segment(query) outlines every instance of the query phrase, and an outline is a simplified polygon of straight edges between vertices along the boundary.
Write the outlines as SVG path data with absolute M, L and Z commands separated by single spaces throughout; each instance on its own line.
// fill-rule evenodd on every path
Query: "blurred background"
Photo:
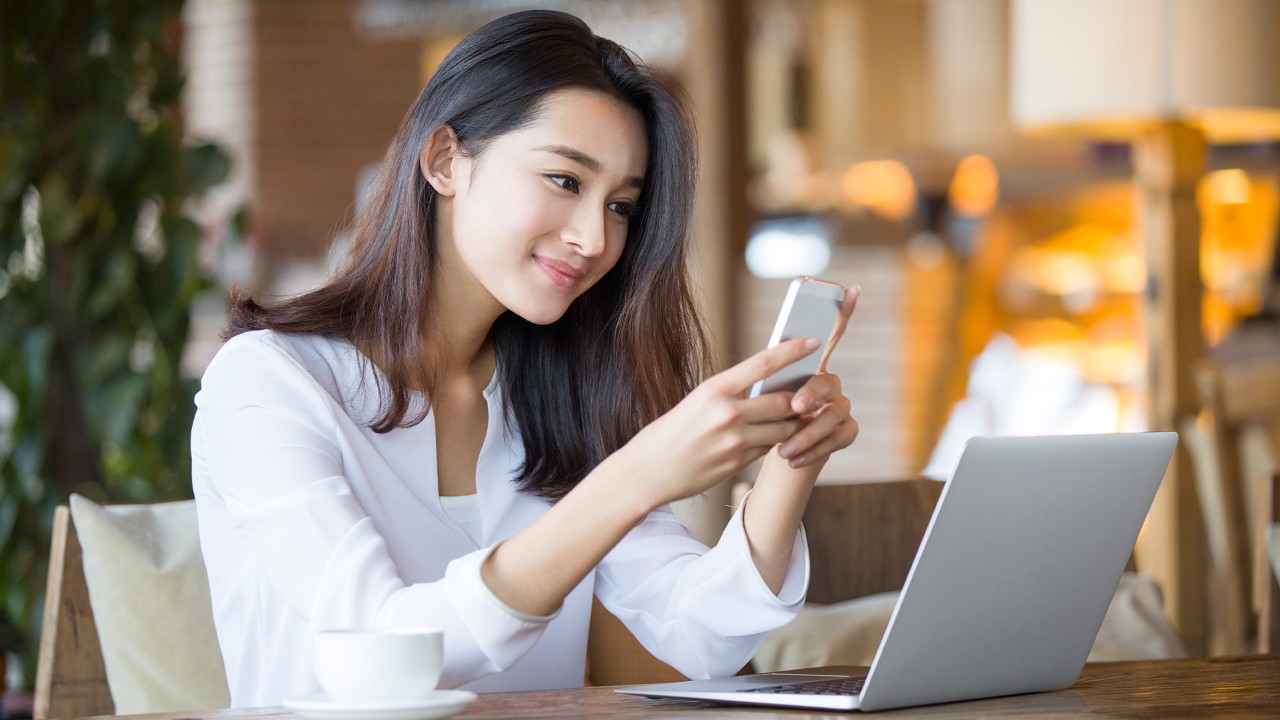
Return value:
M 190 497 L 186 437 L 196 379 L 219 346 L 229 284 L 272 296 L 299 292 L 322 282 L 343 246 L 347 226 L 398 122 L 440 60 L 461 37 L 497 15 L 534 6 L 567 10 L 671 76 L 687 93 L 698 124 L 703 166 L 695 228 L 695 273 L 722 367 L 764 346 L 789 278 L 804 273 L 863 288 L 856 316 L 830 363 L 854 402 L 860 438 L 826 466 L 823 483 L 947 475 L 971 435 L 1205 428 L 1208 406 L 1195 378 L 1207 362 L 1280 357 L 1277 224 L 1280 106 L 1280 8 L 1265 0 L 610 0 L 217 0 L 29 3 L 5 0 L 0 23 L 4 72 L 0 93 L 0 568 L 0 639 L 11 653 L 10 682 L 32 663 L 51 509 L 73 491 L 111 502 Z M 1210 592 L 1220 568 L 1194 456 L 1179 455 L 1139 543 L 1137 567 L 1162 583 L 1167 612 L 1192 652 L 1226 651 L 1215 630 L 1227 609 Z M 724 523 L 728 489 L 688 509 L 703 536 L 714 537 Z M 1251 494 L 1237 488 L 1227 530 L 1249 524 Z

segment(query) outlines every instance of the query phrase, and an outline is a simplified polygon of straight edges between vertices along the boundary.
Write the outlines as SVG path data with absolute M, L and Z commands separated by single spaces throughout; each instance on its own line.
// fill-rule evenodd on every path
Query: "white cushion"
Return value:
M 85 575 L 100 640 L 107 678 L 118 715 L 224 708 L 229 704 L 225 673 L 214 628 L 207 577 L 200 550 L 194 501 L 141 505 L 100 506 L 77 494 L 70 497 L 71 515 L 83 550 Z
M 1163 612 L 1163 596 L 1159 586 L 1153 579 L 1139 573 L 1127 572 L 1122 575 L 1115 595 L 1110 604 L 1089 656 L 1089 661 L 1110 661 L 1179 658 L 1187 655 L 1173 625 Z
M 899 593 L 889 592 L 829 605 L 807 605 L 793 622 L 769 633 L 751 663 L 756 673 L 834 665 L 871 666 Z M 1135 573 L 1124 573 L 1089 656 L 1089 661 L 1146 659 L 1184 657 L 1185 652 L 1172 625 L 1163 614 L 1161 593 L 1153 580 Z
M 887 625 L 898 596 L 898 592 L 888 592 L 829 605 L 806 605 L 792 622 L 767 634 L 763 644 L 752 660 L 753 670 L 763 672 L 836 665 L 870 666 Z

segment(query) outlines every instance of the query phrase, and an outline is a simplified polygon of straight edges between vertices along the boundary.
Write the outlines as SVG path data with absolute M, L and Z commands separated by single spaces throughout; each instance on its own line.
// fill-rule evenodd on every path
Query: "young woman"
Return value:
M 816 340 L 784 343 L 702 382 L 707 354 L 685 267 L 696 166 L 689 127 L 679 103 L 645 68 L 569 14 L 535 11 L 503 17 L 470 35 L 446 58 L 412 107 L 385 158 L 344 269 L 319 290 L 268 307 L 234 296 L 229 340 L 204 375 L 193 433 L 194 486 L 219 638 L 234 706 L 271 705 L 318 689 L 309 654 L 313 632 L 337 627 L 427 625 L 445 628 L 444 687 L 502 690 L 580 686 L 592 593 L 652 651 L 688 676 L 733 674 L 750 659 L 763 633 L 792 619 L 806 592 L 808 564 L 799 521 L 816 475 L 830 453 L 850 444 L 858 431 L 836 376 L 820 373 L 799 391 L 744 399 L 753 382 L 811 352 Z M 666 505 L 710 488 L 768 452 L 754 490 L 713 549 L 697 543 Z

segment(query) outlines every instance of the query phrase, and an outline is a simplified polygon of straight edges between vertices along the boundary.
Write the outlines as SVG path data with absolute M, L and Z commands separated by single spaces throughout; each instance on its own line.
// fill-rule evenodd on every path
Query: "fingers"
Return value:
M 821 460 L 833 453 L 849 446 L 857 438 L 859 427 L 855 419 L 849 417 L 839 424 L 836 430 L 812 448 L 803 451 L 798 455 L 791 457 L 788 461 L 791 467 L 796 468 L 802 467 Z
M 845 320 L 849 319 L 855 309 L 861 291 L 860 286 L 854 285 L 846 289 L 845 296 L 842 305 L 841 313 Z
M 841 397 L 841 383 L 839 377 L 833 374 L 825 373 L 819 373 L 810 378 L 790 399 L 790 409 L 796 414 L 805 414 L 817 411 L 825 403 Z
M 849 416 L 850 402 L 847 398 L 841 397 L 836 401 L 828 404 L 797 433 L 784 441 L 779 449 L 779 456 L 788 460 L 793 467 L 799 467 L 847 446 L 856 438 L 858 428 L 856 422 Z
M 743 430 L 744 446 L 749 449 L 759 449 L 766 453 L 778 444 L 797 434 L 806 425 L 806 421 L 797 418 L 781 421 L 752 425 Z
M 860 286 L 855 285 L 846 289 L 844 298 L 841 305 L 841 310 L 818 367 L 818 373 L 825 372 L 827 363 L 834 348 L 843 335 L 860 296 Z
M 793 394 L 789 392 L 775 392 L 761 395 L 757 397 L 738 401 L 742 419 L 749 423 L 765 423 L 794 417 L 802 413 L 794 410 L 792 404 Z
M 782 368 L 812 353 L 822 343 L 818 338 L 799 338 L 780 343 L 775 346 L 759 352 L 734 366 L 709 379 L 706 384 L 712 386 L 720 391 L 735 395 L 741 395 L 758 381 L 770 376 Z

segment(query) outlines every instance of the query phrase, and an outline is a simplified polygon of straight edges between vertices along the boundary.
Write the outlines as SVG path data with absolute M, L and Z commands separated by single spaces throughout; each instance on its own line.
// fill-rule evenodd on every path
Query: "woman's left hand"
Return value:
M 794 395 L 791 402 L 792 408 L 805 422 L 805 426 L 779 446 L 778 453 L 793 469 L 825 462 L 831 454 L 850 445 L 858 435 L 859 425 L 851 416 L 851 401 L 843 394 L 840 377 L 825 370 L 831 350 L 843 334 L 856 305 L 860 290 L 857 286 L 846 289 L 839 319 L 817 373 Z

